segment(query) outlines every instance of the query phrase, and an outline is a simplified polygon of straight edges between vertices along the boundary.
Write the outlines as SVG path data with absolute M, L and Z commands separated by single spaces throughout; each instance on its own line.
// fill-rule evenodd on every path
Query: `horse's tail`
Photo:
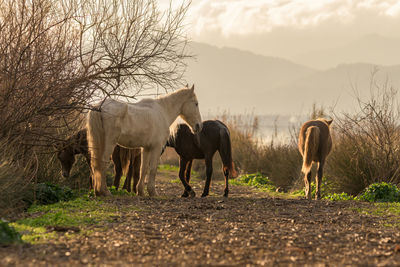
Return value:
M 120 148 L 120 154 L 119 156 L 121 163 L 122 170 L 124 175 L 126 176 L 128 172 L 131 159 L 133 155 L 132 156 L 132 151 L 133 150 L 121 147 Z
M 230 135 L 229 131 L 227 128 L 224 128 L 220 129 L 220 144 L 219 151 L 223 165 L 223 169 L 224 175 L 228 169 L 230 171 L 229 172 L 233 178 L 237 177 L 238 175 L 237 171 L 236 171 L 234 163 L 232 159 L 232 153 Z
M 305 141 L 304 148 L 303 163 L 302 168 L 302 172 L 306 174 L 310 171 L 312 164 L 313 159 L 318 151 L 319 144 L 320 132 L 319 128 L 314 126 L 310 126 L 306 131 Z
M 102 166 L 102 159 L 104 151 L 105 139 L 105 133 L 103 125 L 102 112 L 101 114 L 100 106 L 96 106 L 97 110 L 89 110 L 87 117 L 87 135 L 88 147 L 91 158 L 91 168 L 93 172 L 93 176 L 94 178 L 100 175 L 101 177 L 101 173 L 99 173 L 99 166 Z

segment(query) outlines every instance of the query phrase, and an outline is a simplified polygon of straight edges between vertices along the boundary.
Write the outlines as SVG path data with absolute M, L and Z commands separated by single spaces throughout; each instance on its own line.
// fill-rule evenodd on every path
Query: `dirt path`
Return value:
M 362 215 L 354 209 L 366 204 L 350 202 L 340 202 L 293 200 L 271 198 L 267 194 L 253 191 L 247 187 L 231 186 L 231 194 L 228 199 L 222 198 L 223 186 L 213 183 L 211 191 L 219 195 L 205 198 L 183 199 L 179 197 L 182 189 L 181 184 L 171 183 L 164 179 L 157 184 L 160 197 L 155 199 L 132 197 L 115 197 L 106 201 L 121 207 L 121 213 L 115 217 L 113 222 L 102 225 L 93 226 L 90 234 L 70 237 L 60 235 L 59 240 L 44 244 L 0 249 L 0 265 L 42 266 L 114 265 L 199 266 L 214 266 L 218 265 L 231 266 L 260 265 L 274 266 L 333 265 L 370 265 L 389 266 L 400 265 L 400 234 L 398 230 L 382 226 L 381 218 Z M 204 183 L 194 185 L 195 190 L 199 196 Z

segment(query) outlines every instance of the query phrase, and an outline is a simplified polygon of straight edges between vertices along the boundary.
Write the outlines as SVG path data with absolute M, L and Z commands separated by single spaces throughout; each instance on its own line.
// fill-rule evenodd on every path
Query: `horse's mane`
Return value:
M 183 95 L 191 93 L 192 91 L 185 87 L 186 88 L 182 88 L 169 93 L 162 95 L 160 95 L 156 98 L 158 99 L 162 99 L 168 97 L 170 97 L 172 95 Z
M 170 135 L 169 136 L 169 140 L 174 141 L 176 137 L 178 129 L 179 129 L 179 125 L 185 123 L 183 119 L 179 116 L 171 125 L 169 128 Z

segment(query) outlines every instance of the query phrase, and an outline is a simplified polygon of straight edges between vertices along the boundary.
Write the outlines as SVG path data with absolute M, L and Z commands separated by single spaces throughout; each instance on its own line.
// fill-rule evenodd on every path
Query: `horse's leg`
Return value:
M 133 159 L 133 189 L 134 193 L 137 193 L 136 187 L 137 187 L 138 182 L 140 178 L 141 159 L 141 153 L 138 153 L 140 154 L 134 156 Z
M 92 173 L 91 164 L 90 155 L 86 154 L 88 155 L 85 155 L 85 158 L 89 167 L 90 172 L 89 181 L 89 190 L 93 189 L 93 177 Z
M 105 169 L 107 165 L 109 162 L 110 156 L 112 152 L 115 145 L 115 144 L 110 143 L 112 144 L 107 144 L 105 145 L 103 155 L 99 155 L 100 159 L 92 159 L 91 162 L 95 164 L 93 169 L 94 173 L 94 186 L 95 194 L 101 196 L 101 195 L 106 196 L 111 195 L 110 191 L 108 190 L 106 182 Z
M 225 182 L 224 197 L 228 197 L 229 191 L 229 184 L 228 186 L 229 178 L 229 168 L 223 168 L 223 170 L 225 178 Z
M 180 196 L 183 197 L 188 197 L 189 195 L 187 189 L 186 191 L 185 181 L 186 183 L 185 174 L 188 161 L 185 159 L 181 157 L 180 156 L 179 165 L 179 173 L 178 175 L 181 181 L 181 182 L 184 187 L 184 193 Z
M 195 192 L 193 191 L 186 178 L 187 170 L 189 168 L 189 164 L 191 169 L 191 160 L 187 160 L 181 157 L 180 158 L 180 162 L 179 177 L 185 189 L 184 192 L 181 197 L 195 197 Z M 189 171 L 190 173 L 190 168 Z
M 115 173 L 114 182 L 113 184 L 117 191 L 119 189 L 120 181 L 122 174 L 122 167 L 120 157 L 120 150 L 118 146 L 114 149 L 112 156 L 112 160 L 114 164 L 114 169 Z
M 125 189 L 129 192 L 131 192 L 132 177 L 133 173 L 133 157 L 131 157 L 128 169 L 128 173 L 126 174 L 126 178 L 123 187 L 123 189 Z
M 206 166 L 206 180 L 204 190 L 202 196 L 202 197 L 206 197 L 209 193 L 209 189 L 211 180 L 211 178 L 213 171 L 212 160 L 212 156 L 206 156 L 205 162 Z
M 322 160 L 319 162 L 317 175 L 316 180 L 316 192 L 315 199 L 321 199 L 321 193 L 320 189 L 322 181 L 323 173 L 323 169 L 325 162 L 325 160 Z
M 162 146 L 158 147 L 160 148 L 153 148 L 150 152 L 149 169 L 149 173 L 147 186 L 147 190 L 149 194 L 150 197 L 152 197 L 156 196 L 155 183 L 155 177 L 157 172 L 157 168 L 159 160 L 161 154 Z
M 305 191 L 305 197 L 310 200 L 311 200 L 311 170 L 310 168 L 309 172 L 304 175 Z
M 188 184 L 190 185 L 191 171 L 192 164 L 193 160 L 189 160 L 186 165 L 186 167 L 185 176 L 184 176 L 187 183 Z M 184 192 L 181 197 L 188 197 L 189 195 L 189 193 L 185 188 Z M 192 190 L 194 193 L 193 189 Z
M 149 160 L 150 158 L 149 149 L 143 148 L 142 153 L 141 161 L 141 165 L 140 178 L 137 185 L 137 193 L 139 196 L 143 196 L 145 195 L 144 191 L 144 187 L 145 177 L 146 177 L 149 166 Z

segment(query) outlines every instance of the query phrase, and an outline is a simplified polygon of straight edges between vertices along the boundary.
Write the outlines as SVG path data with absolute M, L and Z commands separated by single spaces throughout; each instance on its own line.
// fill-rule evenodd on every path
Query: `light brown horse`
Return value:
M 318 119 L 307 121 L 301 127 L 299 135 L 298 147 L 303 159 L 302 171 L 304 175 L 305 191 L 306 198 L 311 199 L 311 171 L 312 163 L 318 163 L 318 171 L 316 179 L 316 192 L 315 199 L 321 199 L 320 189 L 323 173 L 323 169 L 327 156 L 330 152 L 332 147 L 332 139 L 330 133 L 330 126 L 333 120 L 328 120 L 321 118 Z

